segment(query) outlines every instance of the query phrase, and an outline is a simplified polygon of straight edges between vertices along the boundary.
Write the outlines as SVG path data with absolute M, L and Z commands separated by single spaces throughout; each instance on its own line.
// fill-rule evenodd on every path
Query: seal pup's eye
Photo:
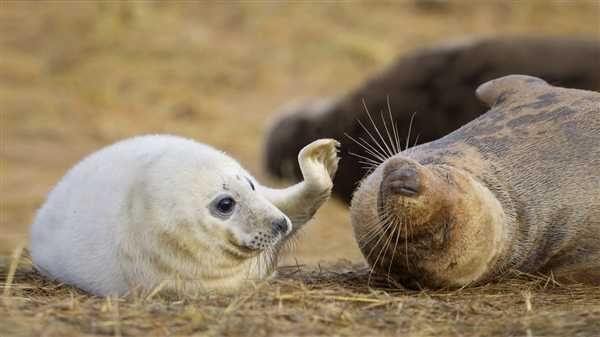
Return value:
M 251 189 L 254 191 L 255 191 L 255 187 L 253 183 L 250 179 L 246 177 L 246 179 L 250 185 Z
M 228 196 L 219 197 L 212 203 L 211 208 L 213 215 L 220 217 L 225 217 L 229 215 L 234 211 L 236 203 L 232 197 Z
M 225 214 L 226 214 L 230 213 L 233 209 L 235 205 L 235 202 L 233 198 L 229 197 L 225 197 L 221 199 L 220 199 L 218 203 L 217 204 L 217 210 Z

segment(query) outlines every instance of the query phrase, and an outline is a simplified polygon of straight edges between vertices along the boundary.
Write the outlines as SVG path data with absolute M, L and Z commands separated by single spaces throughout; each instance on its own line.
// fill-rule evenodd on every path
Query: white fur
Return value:
M 124 294 L 133 289 L 151 290 L 158 286 L 197 292 L 214 290 L 225 292 L 235 291 L 252 279 L 265 278 L 274 268 L 272 257 L 286 237 L 309 219 L 330 193 L 332 176 L 337 168 L 336 141 L 321 140 L 309 145 L 300 159 L 306 181 L 286 189 L 276 190 L 263 187 L 231 157 L 209 146 L 176 136 L 156 135 L 132 138 L 109 146 L 87 157 L 70 170 L 51 192 L 32 223 L 30 248 L 33 261 L 38 270 L 50 277 L 99 295 Z M 211 212 L 211 203 L 225 192 L 237 201 L 233 215 L 225 220 Z M 289 227 L 288 233 L 275 235 L 271 230 L 272 221 L 286 217 Z M 266 244 L 258 249 L 253 239 L 259 234 L 267 236 Z M 247 179 L 251 180 L 256 187 L 254 192 Z M 173 246 L 182 248 L 183 256 Z

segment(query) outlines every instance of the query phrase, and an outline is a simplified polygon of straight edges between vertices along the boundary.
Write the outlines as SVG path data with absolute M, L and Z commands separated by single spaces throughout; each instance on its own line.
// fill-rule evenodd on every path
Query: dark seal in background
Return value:
M 415 114 L 409 145 L 413 146 L 418 134 L 418 143 L 425 143 L 439 138 L 457 129 L 485 112 L 487 107 L 479 102 L 473 93 L 479 85 L 489 80 L 510 74 L 518 73 L 539 77 L 552 85 L 591 90 L 600 90 L 600 41 L 568 38 L 512 37 L 501 37 L 455 41 L 416 51 L 400 59 L 385 70 L 351 92 L 336 98 L 327 98 L 284 108 L 272 123 L 266 136 L 264 161 L 268 172 L 277 177 L 297 179 L 301 177 L 296 155 L 303 146 L 318 138 L 336 138 L 342 143 L 342 156 L 343 160 L 334 182 L 334 194 L 348 203 L 357 184 L 366 172 L 357 158 L 350 158 L 349 152 L 362 153 L 360 147 L 343 134 L 347 133 L 354 138 L 368 137 L 358 122 L 359 118 L 368 126 L 368 121 L 363 102 L 381 129 L 380 114 L 388 112 L 388 98 L 391 105 L 391 112 L 400 132 L 401 144 L 406 144 L 406 137 L 411 118 Z

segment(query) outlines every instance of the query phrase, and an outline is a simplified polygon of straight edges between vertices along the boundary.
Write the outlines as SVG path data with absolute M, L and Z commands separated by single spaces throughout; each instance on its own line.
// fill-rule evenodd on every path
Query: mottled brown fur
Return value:
M 381 204 L 388 205 L 396 219 L 409 219 L 407 227 L 410 235 L 400 236 L 406 247 L 380 246 L 374 250 L 395 250 L 386 254 L 383 262 L 367 258 L 377 272 L 385 272 L 410 286 L 459 286 L 493 280 L 510 270 L 532 273 L 552 274 L 557 280 L 600 283 L 600 93 L 554 87 L 535 77 L 512 75 L 488 82 L 477 89 L 478 97 L 491 107 L 490 111 L 445 137 L 401 153 L 386 161 L 361 184 L 352 201 L 353 222 L 361 250 L 365 253 L 390 239 L 368 242 L 360 237 L 365 228 L 381 222 Z M 418 196 L 410 197 L 389 195 L 385 192 L 387 172 L 399 169 L 408 165 L 416 166 L 421 180 Z M 471 257 L 480 260 L 482 271 L 462 280 L 459 276 L 468 272 L 468 268 L 456 274 Z M 422 209 L 419 213 L 411 209 L 411 203 Z M 379 235 L 395 235 L 388 230 Z M 385 199 L 376 203 L 375 196 Z

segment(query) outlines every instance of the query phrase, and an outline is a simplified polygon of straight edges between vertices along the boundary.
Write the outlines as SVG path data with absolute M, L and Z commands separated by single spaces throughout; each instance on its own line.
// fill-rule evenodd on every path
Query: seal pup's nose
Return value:
M 273 235 L 281 233 L 283 236 L 287 233 L 289 228 L 287 220 L 288 219 L 282 218 L 275 220 L 272 221 L 272 231 Z

